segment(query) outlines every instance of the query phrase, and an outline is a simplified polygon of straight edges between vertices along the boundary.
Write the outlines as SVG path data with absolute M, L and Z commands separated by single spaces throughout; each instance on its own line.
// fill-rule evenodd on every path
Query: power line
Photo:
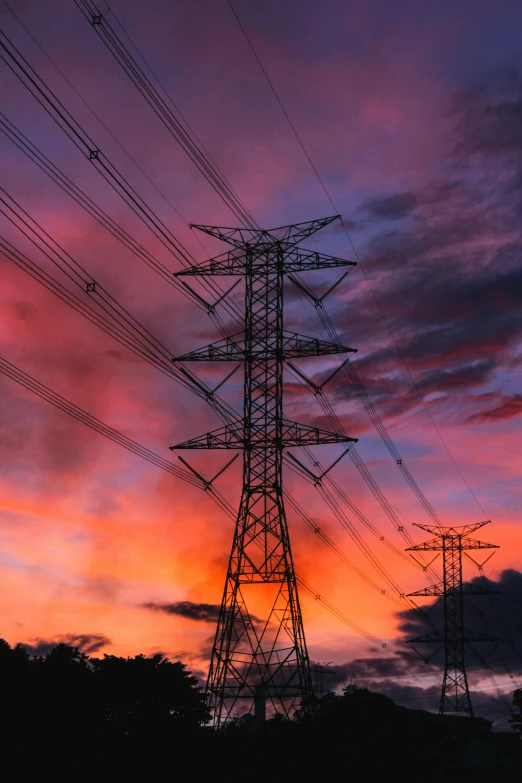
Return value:
M 62 270 L 65 264 L 65 270 L 69 278 L 84 291 L 86 286 L 92 288 L 91 297 L 102 296 L 102 310 L 116 320 L 117 328 L 115 333 L 113 322 L 105 319 L 102 324 L 111 334 L 154 365 L 179 379 L 179 373 L 175 374 L 171 364 L 172 358 L 164 347 L 135 321 L 129 313 L 121 308 L 115 308 L 112 298 L 105 297 L 103 289 L 97 289 L 94 282 L 82 267 L 68 254 L 34 221 L 24 212 L 25 219 L 22 226 L 17 225 L 27 236 L 28 229 L 34 234 L 28 238 L 42 249 L 38 241 L 43 241 L 46 255 Z M 327 503 L 368 559 L 398 595 L 404 598 L 404 592 L 389 575 L 339 508 L 331 498 L 326 496 Z M 4 199 L 0 197 L 0 201 L 18 217 L 17 211 Z M 31 263 L 25 257 L 25 268 Z M 64 301 L 71 304 L 70 297 Z M 20 207 L 11 198 L 16 208 Z M 35 223 L 36 229 L 28 221 Z M 20 254 L 17 261 L 22 262 Z M 136 342 L 136 330 L 139 334 Z M 11 250 L 11 261 L 14 255 Z M 84 307 L 80 311 L 85 314 Z M 44 235 L 43 240 L 39 233 Z
M 12 135 L 14 134 L 14 138 L 18 140 L 19 136 L 15 132 L 16 130 L 12 124 L 8 121 L 3 124 L 7 131 Z M 34 153 L 35 148 L 34 145 L 30 145 L 26 137 L 22 137 L 21 140 L 25 147 L 27 149 Z M 56 167 L 53 168 L 49 161 L 44 156 L 43 162 L 46 166 L 48 172 L 55 173 Z M 69 191 L 71 191 L 73 195 L 77 196 L 79 192 L 81 198 L 83 194 L 77 189 L 71 188 L 69 187 Z M 96 205 L 93 204 L 93 202 L 87 202 L 89 207 L 91 207 L 91 210 L 96 210 Z M 83 286 L 90 281 L 86 281 L 85 277 L 80 277 Z M 99 216 L 99 211 L 95 211 L 95 216 Z M 81 272 L 85 275 L 85 271 L 80 267 Z M 65 180 L 66 185 L 69 185 L 69 182 Z M 43 159 L 37 156 L 39 161 Z M 71 266 L 66 262 L 69 268 Z M 109 229 L 111 226 L 109 223 Z M 60 181 L 63 182 L 63 179 Z
M 89 14 L 91 15 L 90 20 L 95 28 L 102 34 L 104 28 L 105 22 L 104 18 L 99 16 L 99 11 L 93 3 L 90 3 L 91 7 L 89 8 L 87 3 L 82 0 L 82 4 L 84 7 L 83 11 L 85 16 L 87 10 L 87 18 Z M 417 494 L 423 501 L 424 506 L 429 510 L 431 507 L 418 488 L 408 470 L 407 475 L 410 475 L 411 480 L 410 482 L 410 486 L 417 490 Z M 126 33 L 134 47 L 142 59 L 147 65 L 150 69 L 143 56 L 139 51 L 135 44 L 130 38 L 127 33 Z M 132 58 L 131 58 L 132 66 L 135 72 L 139 67 Z M 383 506 L 383 497 L 381 492 L 380 502 Z M 97 13 L 96 22 L 93 21 L 94 17 Z M 366 472 L 365 477 L 366 481 L 368 479 L 368 475 Z M 400 528 L 401 526 L 397 523 L 396 527 Z M 120 22 L 117 23 L 124 29 Z M 397 462 L 402 464 L 402 459 Z M 359 470 L 361 470 L 361 466 L 359 462 Z M 389 443 L 391 443 L 391 439 L 388 438 Z M 375 492 L 375 485 L 372 490 Z M 113 13 L 114 18 L 117 19 Z M 406 471 L 406 468 L 402 469 Z M 360 388 L 362 386 L 359 384 Z M 128 57 L 131 57 L 129 54 Z M 337 340 L 338 342 L 338 337 Z M 381 429 L 382 431 L 382 426 Z
M 117 170 L 110 162 L 104 162 L 98 149 L 92 139 L 88 136 L 56 97 L 52 91 L 42 80 L 4 33 L 0 30 L 0 52 L 0 56 L 17 77 L 58 125 L 97 168 L 100 173 L 160 240 L 185 266 L 193 260 L 189 255 L 183 255 L 185 251 L 166 226 L 159 220 Z M 82 280 L 91 287 L 90 293 L 96 292 L 92 278 L 88 281 Z M 222 329 L 219 317 L 213 312 L 213 318 Z M 222 290 L 210 283 L 212 290 L 218 290 L 222 300 Z M 188 372 L 181 367 L 180 371 L 188 378 Z M 180 246 L 183 251 L 181 255 L 177 252 Z M 192 375 L 192 383 L 196 381 Z M 97 164 L 101 163 L 101 169 Z M 34 236 L 30 240 L 34 242 Z M 111 174 L 109 179 L 107 173 Z
M 179 259 L 190 265 L 191 256 L 160 219 L 156 217 L 137 192 L 102 152 L 96 143 L 74 118 L 54 93 L 43 81 L 3 31 L 0 31 L 0 58 L 33 96 L 45 111 L 68 137 L 86 159 L 90 161 L 113 189 L 120 194 L 135 213 L 153 232 L 163 245 Z
M 43 172 L 101 225 L 129 249 L 157 271 L 170 284 L 180 288 L 172 272 L 160 262 L 124 229 L 100 207 L 53 162 L 0 111 L 0 131 Z M 195 304 L 199 304 L 196 299 Z
M 110 300 L 104 300 L 108 307 L 101 307 L 101 312 L 96 306 L 99 302 L 93 302 L 92 296 L 96 291 L 87 292 L 87 288 L 79 287 L 87 297 L 87 302 L 83 300 L 17 248 L 5 238 L 0 237 L 0 249 L 5 257 L 65 303 L 103 331 L 160 371 L 195 393 L 202 399 L 206 400 L 220 416 L 226 415 L 228 421 L 236 415 L 232 408 L 225 403 L 205 384 L 194 376 L 180 364 L 173 363 L 172 354 L 158 341 L 147 341 L 143 335 L 144 329 L 133 317 L 127 324 L 118 317 L 118 310 L 111 311 Z M 37 235 L 31 235 L 20 229 L 48 258 L 52 255 L 45 247 L 39 246 Z M 11 220 L 10 214 L 0 207 L 0 212 Z M 136 324 L 136 329 L 132 329 L 132 321 Z
M 436 518 L 435 513 L 423 494 L 420 490 L 407 468 L 404 464 L 403 460 L 394 453 L 396 450 L 389 436 L 386 440 L 387 434 L 380 421 L 373 416 L 373 420 L 376 425 L 378 430 L 385 441 L 389 449 L 396 460 L 409 484 L 427 511 L 431 514 L 433 518 Z M 246 32 L 241 24 L 239 19 L 231 3 L 229 3 L 232 10 L 245 35 L 247 38 L 249 45 L 254 53 L 265 76 L 269 82 L 272 90 L 292 127 L 292 128 L 308 159 L 313 168 L 313 164 L 304 147 L 295 128 L 292 124 L 288 115 L 284 109 L 283 105 L 278 96 L 265 70 L 262 65 L 260 60 L 255 51 L 250 40 L 246 34 Z M 91 15 L 98 10 L 93 3 L 91 9 L 87 8 L 87 3 L 83 2 L 84 8 L 83 12 L 85 16 L 85 10 L 87 10 Z M 368 403 L 372 404 L 367 394 L 365 398 L 363 396 L 363 401 L 368 410 Z M 103 28 L 104 20 L 102 19 L 97 21 L 97 23 L 93 26 Z M 362 386 L 359 382 L 359 385 L 356 384 L 356 388 L 360 396 L 362 387 Z M 324 187 L 324 184 L 314 166 L 314 171 Z M 375 414 L 375 409 L 369 412 Z M 134 60 L 132 60 L 133 66 L 135 65 Z M 138 49 L 133 42 L 132 42 L 136 49 Z M 140 54 L 140 55 L 144 61 L 144 57 Z M 326 188 L 324 188 L 326 193 L 328 194 Z M 333 328 L 333 326 L 330 321 L 331 328 Z M 352 383 L 353 381 L 353 372 L 352 374 Z M 112 29 L 109 24 L 108 28 Z
M 77 139 L 80 139 L 83 143 L 84 147 L 88 148 L 92 147 L 93 141 L 88 137 L 83 137 L 81 127 L 77 124 L 68 112 L 69 121 L 67 121 L 65 129 L 66 131 L 73 127 L 75 134 Z M 63 119 L 63 115 L 61 112 L 59 106 L 57 110 L 55 102 L 54 104 L 52 98 L 49 98 L 49 95 L 53 96 L 53 93 L 44 85 L 44 90 L 40 87 L 38 92 L 46 94 L 46 99 L 48 106 L 47 108 L 51 107 L 54 112 L 53 118 L 56 119 L 56 112 L 59 117 Z M 85 278 L 80 276 L 80 278 L 83 283 L 91 286 L 94 293 L 94 281 L 86 281 Z M 377 560 L 373 559 L 373 563 L 376 567 L 378 571 L 382 574 L 384 573 L 382 569 Z M 16 60 L 11 51 L 10 55 L 12 60 L 19 66 L 19 62 Z M 41 83 L 41 81 L 33 70 L 34 77 Z M 69 267 L 71 267 L 66 258 L 65 264 Z M 30 79 L 31 85 L 36 80 Z M 22 68 L 22 73 L 26 73 L 25 69 Z M 131 325 L 135 328 L 136 324 L 135 323 Z M 362 546 L 360 537 L 359 539 L 360 543 L 359 545 Z M 370 552 L 366 547 L 366 553 Z M 83 268 L 80 272 L 84 273 Z M 98 159 L 96 155 L 94 159 Z M 389 580 L 389 576 L 385 578 Z M 90 159 L 92 154 L 89 154 Z M 125 321 L 129 319 L 124 318 Z M 60 126 L 63 127 L 63 125 Z M 121 319 L 120 322 L 121 325 Z
M 412 564 L 413 562 L 373 525 L 351 500 L 329 473 L 321 482 L 315 480 L 311 473 L 307 471 L 301 473 L 303 478 L 316 486 L 342 525 L 352 534 L 353 527 L 331 494 L 331 489 L 337 495 L 342 504 L 346 506 L 356 515 L 358 519 L 371 533 L 399 556 Z M 353 444 L 348 453 L 356 468 L 393 524 L 395 529 L 411 544 L 414 540 L 405 529 L 395 511 L 383 493 L 358 453 L 356 448 Z M 316 394 L 322 406 L 333 429 L 341 434 L 346 431 L 323 392 L 319 390 Z M 321 468 L 320 463 L 310 449 L 305 449 L 305 453 L 313 467 Z M 421 563 L 415 564 L 425 571 L 431 571 L 434 576 L 433 570 Z M 291 372 L 297 377 L 296 373 L 305 376 L 290 363 Z M 377 567 L 382 569 L 382 563 Z
M 84 16 L 91 24 L 109 51 L 119 64 L 171 135 L 181 147 L 211 186 L 225 201 L 234 214 L 249 227 L 257 227 L 256 222 L 242 204 L 233 190 L 213 162 L 195 144 L 186 129 L 170 108 L 113 28 L 94 3 L 89 0 L 73 0 Z
M 31 39 L 40 51 L 70 88 L 122 151 L 158 194 L 180 219 L 188 226 L 188 222 L 186 219 L 158 185 L 140 165 L 126 147 L 121 142 L 102 119 L 92 106 L 79 91 L 56 62 L 42 46 L 27 26 L 9 5 L 7 0 L 3 0 L 5 6 Z M 194 235 L 196 240 L 203 250 L 206 250 L 198 235 Z M 187 127 L 192 131 L 190 127 L 187 122 Z
M 231 519 L 235 519 L 236 513 L 230 505 L 214 487 L 208 487 L 190 471 L 179 468 L 176 464 L 166 460 L 156 453 L 124 435 L 58 394 L 10 362 L 0 356 L 0 372 L 42 399 L 99 434 L 170 474 L 207 492 Z M 303 588 L 328 611 L 365 638 L 388 652 L 407 656 L 409 655 L 382 641 L 349 618 L 322 595 L 318 594 L 308 582 L 298 576 Z
M 379 301 L 351 238 L 344 220 L 340 217 L 342 226 L 348 241 L 353 251 L 378 310 L 395 347 L 397 354 L 406 370 L 415 391 L 456 471 L 482 514 L 486 514 L 478 499 L 463 474 L 446 442 L 423 397 L 396 339 L 390 324 Z M 319 173 L 284 105 L 255 48 L 231 1 L 227 0 L 232 13 L 270 89 L 273 94 L 313 172 L 333 209 L 338 213 L 340 213 L 323 179 Z
M 180 468 L 171 462 L 107 425 L 58 394 L 2 357 L 0 357 L 0 372 L 7 376 L 25 388 L 68 415 L 117 444 L 159 468 L 181 479 L 201 488 L 204 484 L 188 471 Z
M 46 112 L 74 144 L 84 157 L 88 159 L 111 188 L 118 194 L 137 217 L 142 221 L 168 252 L 186 267 L 193 263 L 194 258 L 164 223 L 145 202 L 130 183 L 101 151 L 93 140 L 59 100 L 49 86 L 44 82 L 3 31 L 0 31 L 0 57 L 17 78 L 28 90 Z M 185 285 L 184 295 L 188 294 L 201 306 L 202 301 L 209 310 L 214 310 L 214 305 L 207 303 Z M 219 297 L 220 302 L 223 298 L 223 292 L 218 285 L 210 281 L 204 281 L 203 285 Z M 153 267 L 164 275 L 173 273 L 157 261 Z M 234 308 L 228 305 L 228 310 L 232 316 L 238 318 Z
M 8 258 L 20 268 L 28 273 L 63 301 L 115 339 L 168 376 L 181 383 L 189 389 L 198 393 L 200 397 L 206 398 L 205 388 L 195 387 L 189 376 L 180 374 L 173 365 L 168 352 L 158 357 L 155 353 L 148 350 L 148 346 L 143 347 L 140 342 L 136 343 L 131 336 L 121 332 L 109 321 L 88 304 L 84 303 L 76 296 L 70 292 L 6 240 L 0 238 L 0 248 Z M 382 594 L 393 600 L 393 596 L 382 589 L 345 555 L 339 547 L 321 530 L 316 525 L 288 492 L 288 499 L 302 519 L 331 550 L 350 568 Z M 399 606 L 403 605 L 398 601 Z
M 436 524 L 442 525 L 439 516 L 418 485 L 388 432 L 360 378 L 353 363 L 348 355 L 342 355 L 344 360 L 341 370 L 362 403 L 380 437 L 398 468 L 424 510 Z M 304 284 L 298 279 L 297 283 L 301 293 L 309 296 L 313 301 L 316 312 L 330 339 L 337 344 L 341 344 L 340 338 L 330 317 L 324 307 L 323 301 L 324 297 L 318 300 Z M 324 391 L 320 401 L 324 405 L 327 399 Z
M 0 111 L 0 131 L 44 173 L 114 237 L 158 274 L 166 282 L 201 309 L 207 311 L 205 307 L 199 299 L 186 288 L 180 285 L 170 269 L 152 255 L 140 242 L 133 237 L 98 205 L 34 144 Z

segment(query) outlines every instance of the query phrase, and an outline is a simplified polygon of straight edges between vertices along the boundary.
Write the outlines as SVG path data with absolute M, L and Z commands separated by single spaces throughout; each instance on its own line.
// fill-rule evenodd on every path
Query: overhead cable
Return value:
M 0 372 L 52 405 L 110 440 L 172 475 L 201 489 L 206 490 L 204 482 L 197 479 L 190 471 L 178 468 L 174 463 L 164 459 L 154 452 L 129 438 L 72 403 L 0 356 Z M 381 640 L 350 619 L 324 596 L 317 593 L 307 581 L 297 575 L 300 585 L 327 610 L 360 635 L 388 652 L 406 657 L 414 657 Z M 233 521 L 237 515 L 228 502 L 223 499 L 221 495 L 210 488 L 209 494 L 212 498 Z
M 424 409 L 455 469 L 482 514 L 487 516 L 479 500 L 463 474 L 428 407 L 399 345 L 374 289 L 354 245 L 343 218 L 341 216 L 341 223 L 348 241 L 360 267 L 373 299 L 393 343 L 397 353 L 409 377 L 413 387 Z M 332 197 L 330 192 L 313 161 L 286 109 L 271 79 L 268 74 L 256 49 L 231 1 L 227 0 L 230 9 L 271 91 L 290 127 L 294 136 L 329 202 L 338 215 L 339 211 Z M 405 466 L 402 460 L 398 467 Z M 402 473 L 407 477 L 406 469 Z M 408 477 L 408 483 L 413 487 Z

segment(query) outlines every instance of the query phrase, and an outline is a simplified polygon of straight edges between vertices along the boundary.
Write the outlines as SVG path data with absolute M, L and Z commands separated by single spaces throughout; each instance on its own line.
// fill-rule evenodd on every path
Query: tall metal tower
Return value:
M 419 643 L 434 643 L 444 647 L 445 665 L 439 710 L 439 714 L 452 713 L 463 713 L 473 718 L 473 713 L 468 684 L 465 661 L 465 645 L 477 642 L 493 642 L 501 640 L 496 637 L 466 629 L 464 623 L 464 599 L 469 596 L 484 596 L 497 592 L 484 587 L 463 581 L 463 555 L 472 550 L 497 549 L 496 545 L 483 542 L 470 537 L 474 533 L 490 521 L 458 527 L 448 527 L 415 525 L 436 537 L 416 546 L 411 547 L 406 551 L 441 551 L 443 556 L 443 582 L 409 594 L 411 596 L 433 596 L 443 600 L 444 630 L 431 632 L 408 641 L 412 644 Z M 481 570 L 484 563 L 480 565 L 473 561 Z
M 283 498 L 283 448 L 352 442 L 356 440 L 288 420 L 283 414 L 283 367 L 285 359 L 344 353 L 352 349 L 286 331 L 283 322 L 283 286 L 285 274 L 355 265 L 347 261 L 298 247 L 298 243 L 334 221 L 337 216 L 270 230 L 198 226 L 194 227 L 233 246 L 232 250 L 177 274 L 201 276 L 224 275 L 245 277 L 244 331 L 179 357 L 179 361 L 235 361 L 244 363 L 244 416 L 193 440 L 179 444 L 172 449 L 243 449 L 243 485 L 206 690 L 216 726 L 220 726 L 239 710 L 263 718 L 265 708 L 288 715 L 297 700 L 312 694 L 312 683 Z

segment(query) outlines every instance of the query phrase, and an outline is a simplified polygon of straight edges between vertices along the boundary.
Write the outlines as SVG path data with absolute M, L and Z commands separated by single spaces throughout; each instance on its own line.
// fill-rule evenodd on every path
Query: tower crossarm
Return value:
M 467 538 L 463 540 L 461 546 L 463 550 L 493 549 L 499 548 L 499 546 L 494 544 L 489 543 L 477 540 Z
M 442 527 L 438 525 L 426 525 L 414 523 L 414 526 L 419 528 L 438 537 L 443 536 L 461 536 L 463 537 L 468 536 L 484 526 L 492 522 L 489 520 L 462 526 Z
M 283 419 L 282 425 L 283 441 L 283 448 L 306 446 L 334 444 L 339 443 L 353 443 L 357 442 L 357 438 L 352 438 L 348 436 L 331 432 Z
M 260 361 L 268 361 L 279 357 L 275 354 L 280 349 L 261 341 L 250 341 L 248 349 L 242 334 L 236 334 L 217 341 L 176 358 L 172 361 L 247 361 L 251 360 Z M 297 358 L 330 355 L 338 355 L 346 353 L 355 353 L 356 349 L 305 336 L 284 330 L 282 336 L 281 347 L 283 360 Z
M 453 592 L 455 593 L 461 590 L 463 595 L 468 596 L 481 596 L 497 594 L 500 592 L 495 590 L 472 583 L 466 582 L 459 587 L 455 588 L 447 588 L 446 592 L 448 595 Z M 441 582 L 436 584 L 408 594 L 409 597 L 420 597 L 424 596 L 428 597 L 433 596 L 445 596 L 444 582 Z
M 486 587 L 474 583 L 466 582 L 462 582 L 462 593 L 466 596 L 484 596 L 489 595 L 500 594 L 500 591 Z
M 243 420 L 232 424 L 228 424 L 224 426 L 211 431 L 205 434 L 191 439 L 171 447 L 170 450 L 187 449 L 244 449 L 245 445 L 244 436 L 244 425 Z
M 170 450 L 187 449 L 245 449 L 290 448 L 294 447 L 349 443 L 356 442 L 357 439 L 283 419 L 282 424 L 282 435 L 280 444 L 276 441 L 272 432 L 268 431 L 264 425 L 257 426 L 253 423 L 246 429 L 243 421 L 226 425 L 203 435 L 173 446 Z
M 284 273 L 296 273 L 336 267 L 357 266 L 356 262 L 347 260 L 332 256 L 319 253 L 315 251 L 311 251 L 299 248 L 296 248 L 287 252 L 285 256 Z
M 437 551 L 443 549 L 442 538 L 434 538 L 420 544 L 409 547 L 404 551 L 423 551 L 421 552 L 430 551 Z
M 429 586 L 417 591 L 412 592 L 407 595 L 410 597 L 423 597 L 444 596 L 444 584 L 445 583 L 441 582 L 434 585 Z
M 313 251 L 292 247 L 288 248 L 282 243 L 276 242 L 268 246 L 253 246 L 245 253 L 244 249 L 235 249 L 227 252 L 198 264 L 193 265 L 176 273 L 175 277 L 188 276 L 245 275 L 247 268 L 254 274 L 269 274 L 276 271 L 276 265 L 281 264 L 280 270 L 283 274 L 294 273 L 339 267 L 356 266 L 355 262 Z M 274 253 L 269 251 L 276 251 L 279 246 L 284 254 L 284 260 L 278 261 Z
M 486 633 L 477 632 L 467 629 L 463 629 L 462 637 L 458 637 L 462 643 L 497 642 L 502 641 L 500 638 Z M 429 643 L 444 644 L 445 640 L 444 633 L 436 630 L 419 637 L 407 641 L 412 644 L 419 643 Z
M 245 245 L 267 247 L 279 242 L 287 247 L 296 244 L 324 228 L 341 217 L 338 214 L 328 217 L 275 228 L 268 230 L 253 228 L 239 228 L 212 226 L 196 224 L 191 224 L 191 228 L 198 230 L 239 248 L 244 248 Z
M 450 547 L 462 550 L 495 549 L 500 547 L 496 545 L 481 541 L 467 538 L 460 535 L 452 535 L 442 534 L 439 537 L 408 548 L 406 551 L 442 551 Z
M 408 643 L 414 644 L 417 643 L 433 643 L 444 644 L 444 634 L 440 631 L 436 630 L 413 639 L 408 640 Z

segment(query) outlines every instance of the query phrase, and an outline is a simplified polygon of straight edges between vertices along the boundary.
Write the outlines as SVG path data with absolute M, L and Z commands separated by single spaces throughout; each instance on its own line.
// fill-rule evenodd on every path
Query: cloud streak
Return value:
M 58 644 L 65 644 L 76 648 L 81 652 L 87 655 L 92 655 L 98 652 L 107 646 L 112 644 L 112 640 L 103 634 L 74 634 L 71 633 L 59 635 L 51 639 L 35 638 L 28 643 L 21 643 L 30 655 L 36 657 L 44 656 L 51 652 Z
M 522 288 L 522 237 L 519 227 L 520 201 L 522 197 L 522 161 L 516 154 L 522 133 L 521 76 L 506 73 L 454 98 L 452 112 L 453 132 L 446 156 L 446 171 L 435 181 L 412 190 L 371 197 L 362 203 L 357 212 L 373 226 L 364 259 L 381 304 L 399 344 L 401 356 L 414 375 L 420 395 L 445 394 L 450 409 L 452 396 L 488 388 L 501 372 L 507 372 L 522 335 L 520 292 Z M 419 403 L 419 394 L 413 392 L 408 376 L 396 373 L 401 362 L 394 347 L 378 347 L 353 361 L 368 388 L 391 418 L 407 412 Z M 497 408 L 466 419 L 475 423 L 509 418 L 517 414 L 518 400 L 516 395 Z M 350 320 L 350 338 L 352 345 L 373 327 L 373 310 L 368 303 L 355 327 Z M 341 399 L 352 392 L 338 380 L 337 394 Z M 514 93 L 507 105 L 505 95 L 508 87 Z
M 493 423 L 512 419 L 518 416 L 522 413 L 522 395 L 516 394 L 512 396 L 505 396 L 500 404 L 488 409 L 469 416 L 467 422 Z
M 220 606 L 216 604 L 201 603 L 197 603 L 189 601 L 178 601 L 178 602 L 158 604 L 153 602 L 143 603 L 143 608 L 156 612 L 162 612 L 169 615 L 173 615 L 199 622 L 207 622 L 216 623 L 219 616 Z

